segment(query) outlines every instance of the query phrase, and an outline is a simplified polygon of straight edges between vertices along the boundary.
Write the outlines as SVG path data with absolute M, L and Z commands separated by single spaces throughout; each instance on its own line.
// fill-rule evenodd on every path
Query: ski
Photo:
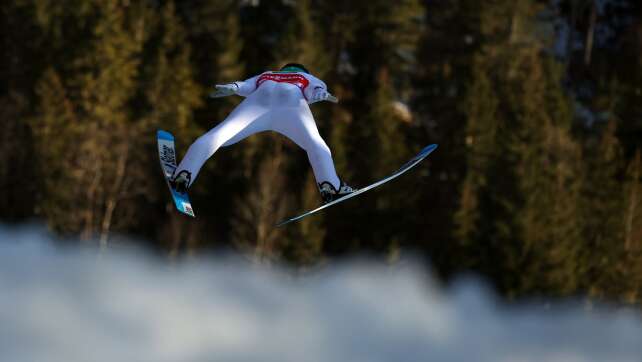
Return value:
M 196 217 L 188 197 L 187 193 L 181 193 L 174 190 L 170 185 L 171 178 L 177 166 L 174 137 L 171 133 L 161 130 L 157 130 L 157 143 L 161 167 L 164 177 L 169 188 L 176 207 L 178 211 L 192 217 Z
M 412 168 L 424 159 L 439 146 L 436 144 L 431 144 L 422 149 L 418 154 L 390 175 L 372 184 L 358 190 L 343 197 L 323 205 L 315 209 L 306 212 L 302 214 L 283 221 L 275 225 L 279 227 L 295 221 L 299 220 L 316 213 L 324 209 L 337 204 L 346 200 L 352 198 L 392 180 L 411 169 Z

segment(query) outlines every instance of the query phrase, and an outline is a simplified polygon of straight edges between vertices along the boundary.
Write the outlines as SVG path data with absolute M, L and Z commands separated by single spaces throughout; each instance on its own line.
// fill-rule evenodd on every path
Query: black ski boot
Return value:
M 321 196 L 324 204 L 334 201 L 358 190 L 356 190 L 349 186 L 344 182 L 340 181 L 339 189 L 336 189 L 330 182 L 324 181 L 318 185 Z
M 170 180 L 170 186 L 177 192 L 182 193 L 186 193 L 191 181 L 191 175 L 187 170 L 182 170 Z

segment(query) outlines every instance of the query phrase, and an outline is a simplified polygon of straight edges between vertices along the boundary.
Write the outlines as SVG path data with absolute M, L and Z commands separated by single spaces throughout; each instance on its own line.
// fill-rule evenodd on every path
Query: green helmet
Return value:
M 296 63 L 289 63 L 285 65 L 279 70 L 283 71 L 302 72 L 304 72 L 310 74 L 310 73 L 302 64 Z

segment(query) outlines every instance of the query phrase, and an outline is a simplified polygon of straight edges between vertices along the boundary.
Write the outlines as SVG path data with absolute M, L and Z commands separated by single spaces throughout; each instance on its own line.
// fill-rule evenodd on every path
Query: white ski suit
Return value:
M 266 131 L 275 131 L 287 137 L 306 151 L 318 184 L 326 181 L 339 188 L 340 182 L 335 170 L 330 150 L 319 133 L 309 106 L 309 100 L 313 99 L 316 92 L 327 91 L 325 83 L 312 75 L 300 72 L 274 72 L 268 71 L 244 81 L 234 82 L 238 88 L 236 94 L 246 97 L 221 123 L 197 139 L 190 147 L 176 170 L 175 175 L 186 169 L 191 175 L 190 184 L 194 182 L 199 171 L 207 159 L 211 157 L 220 147 L 234 144 L 255 133 Z

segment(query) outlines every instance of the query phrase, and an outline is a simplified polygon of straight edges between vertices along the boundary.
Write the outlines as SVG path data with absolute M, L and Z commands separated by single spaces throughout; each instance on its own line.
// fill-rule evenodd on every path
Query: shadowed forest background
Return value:
M 135 235 L 160 253 L 172 257 L 228 248 L 264 261 L 284 261 L 301 268 L 318 265 L 328 259 L 365 252 L 392 263 L 409 250 L 426 256 L 432 268 L 445 280 L 467 271 L 484 276 L 506 297 L 579 295 L 638 304 L 642 298 L 642 5 L 636 0 L 480 1 L 464 0 L 346 1 L 242 1 L 12 0 L 1 3 L 0 111 L 2 126 L 0 145 L 0 220 L 5 223 L 45 222 L 57 234 L 98 241 L 106 249 L 117 234 Z M 242 98 L 207 99 L 213 85 L 244 79 L 289 62 L 303 62 L 340 100 L 339 104 L 316 104 L 311 106 L 320 130 L 332 151 L 339 175 L 353 186 L 364 186 L 398 168 L 425 145 L 437 142 L 441 147 L 416 169 L 391 183 L 294 225 L 275 229 L 274 223 L 321 203 L 305 152 L 281 136 L 266 132 L 219 151 L 207 162 L 190 193 L 198 219 L 188 219 L 175 212 L 158 164 L 155 134 L 160 127 L 176 134 L 179 157 L 195 138 L 221 121 Z

